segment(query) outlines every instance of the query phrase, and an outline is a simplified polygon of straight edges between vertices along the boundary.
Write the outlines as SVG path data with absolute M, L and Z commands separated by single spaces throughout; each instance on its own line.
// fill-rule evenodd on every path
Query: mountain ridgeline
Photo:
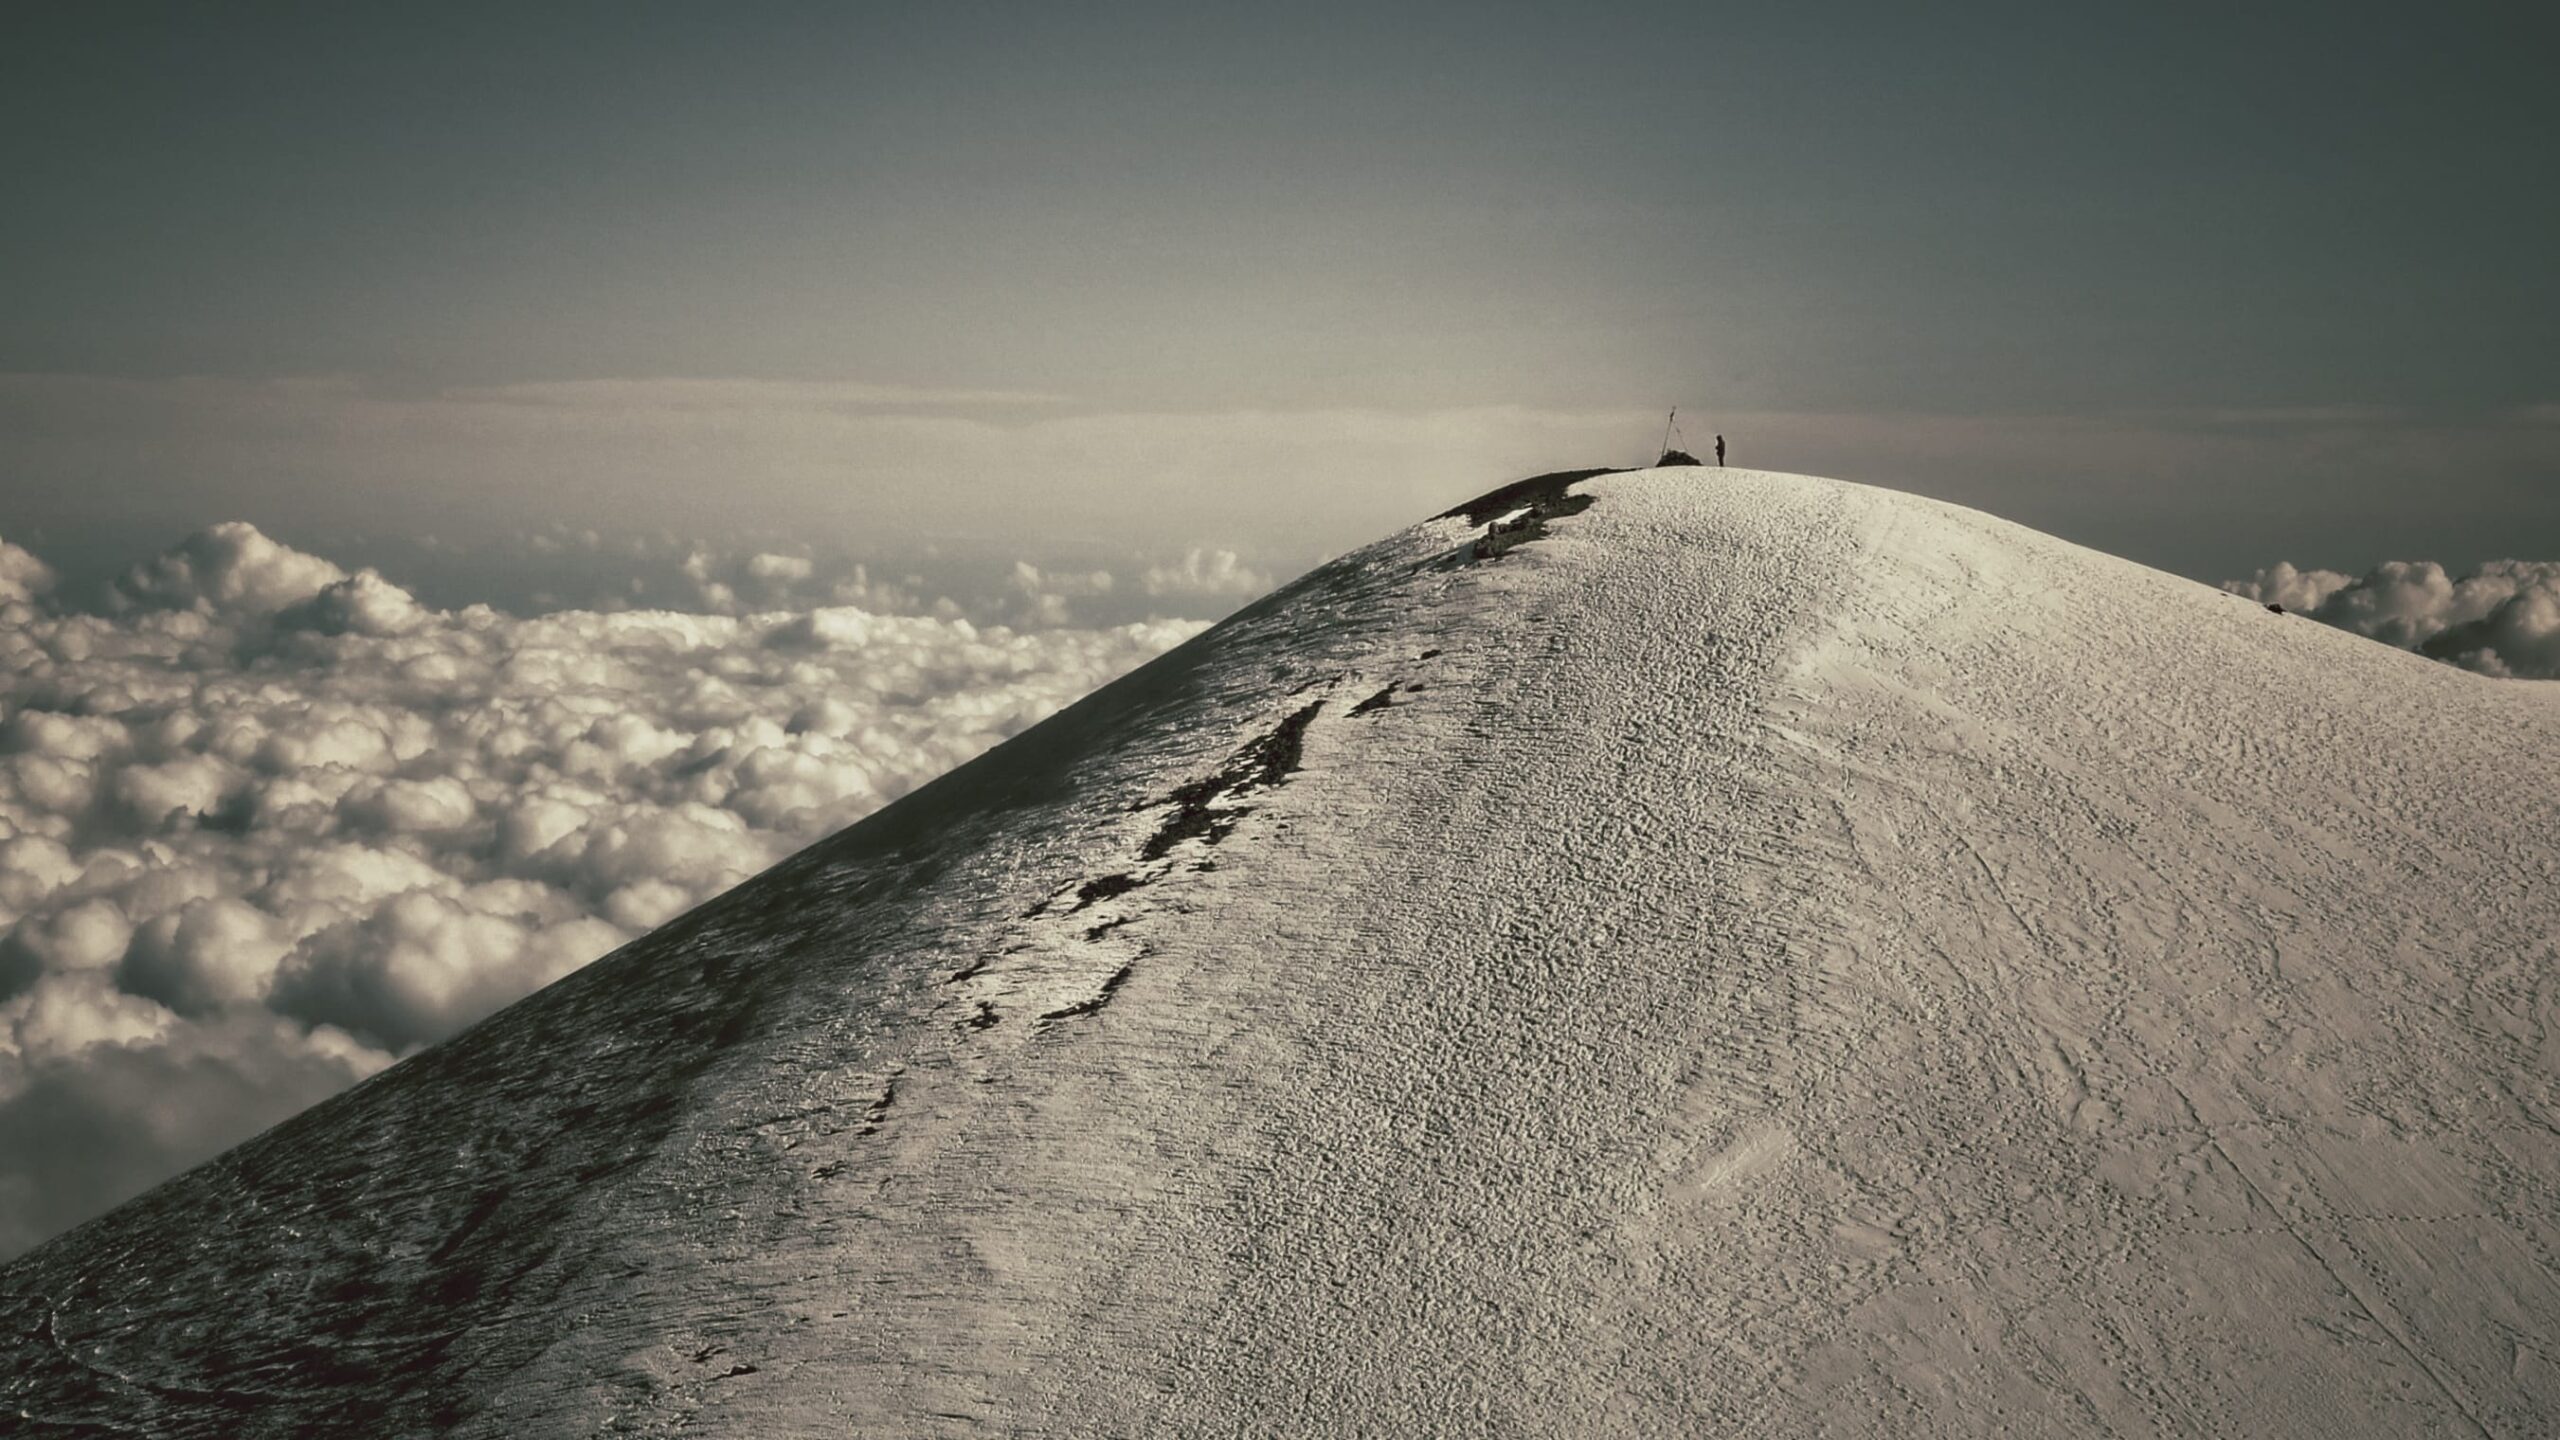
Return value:
M 1158 1434 L 2538 1434 L 2560 1419 L 2560 794 L 2560 686 L 2484 680 L 1964 509 L 1824 479 L 1686 467 L 1533 477 L 1335 561 L 971 763 L 476 1027 L 0 1270 L 0 1428 L 29 1435 Z

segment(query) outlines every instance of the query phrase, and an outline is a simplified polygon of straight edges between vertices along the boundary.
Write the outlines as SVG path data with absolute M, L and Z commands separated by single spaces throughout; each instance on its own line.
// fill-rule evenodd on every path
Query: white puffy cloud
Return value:
M 2391 644 L 2488 674 L 2524 678 L 2560 678 L 2560 562 L 2497 560 L 2457 578 L 2435 562 L 2387 562 L 2358 577 L 2327 570 L 2303 571 L 2286 562 L 2262 570 L 2248 580 L 2226 582 L 2225 589 Z
M 2224 589 L 2267 604 L 2281 605 L 2285 610 L 2308 614 L 2315 611 L 2333 595 L 2354 583 L 2355 577 L 2341 572 L 2317 569 L 2304 572 L 2289 562 L 2280 562 L 2261 570 L 2249 580 L 2224 582 Z
M 786 585 L 810 580 L 814 572 L 814 564 L 808 557 L 759 552 L 748 557 L 745 568 L 749 576 L 767 584 Z
M 1014 602 L 1006 609 L 1006 618 L 1016 625 L 1035 627 L 1055 627 L 1070 624 L 1075 600 L 1112 594 L 1117 580 L 1107 569 L 1084 572 L 1040 568 L 1026 561 L 1015 561 L 1010 582 Z
M 368 568 L 324 586 L 311 596 L 279 613 L 278 622 L 282 628 L 311 630 L 326 634 L 355 634 L 379 637 L 406 634 L 429 622 L 432 615 L 407 592 Z
M 1194 547 L 1176 564 L 1151 566 L 1142 579 L 1147 593 L 1154 596 L 1219 596 L 1250 598 L 1272 589 L 1272 577 L 1245 564 L 1233 550 L 1210 550 Z
M 923 608 L 905 586 L 872 578 L 867 566 L 857 562 L 841 572 L 823 567 L 808 554 L 758 550 L 742 554 L 718 552 L 694 546 L 688 550 L 678 569 L 680 598 L 687 606 L 714 614 L 741 616 L 759 613 L 794 612 L 825 604 L 856 607 L 877 613 L 904 613 Z M 647 593 L 634 576 L 633 596 Z
M 2522 678 L 2560 678 L 2560 582 L 2547 578 L 2522 587 L 2482 617 L 2445 629 L 2424 644 L 2425 652 L 2485 673 Z
M 54 839 L 34 834 L 21 834 L 0 842 L 0 905 L 14 916 L 40 904 L 44 898 L 76 878 L 82 872 L 67 846 Z
M 313 597 L 348 578 L 333 562 L 287 548 L 245 522 L 231 521 L 209 526 L 157 558 L 132 567 L 117 583 L 116 592 L 128 605 L 231 615 L 268 615 Z
M 507 913 L 510 896 L 419 889 L 402 892 L 360 919 L 346 920 L 308 939 L 291 954 L 274 988 L 274 1009 L 313 1024 L 333 1024 L 386 1051 L 403 1052 L 452 1033 L 527 992 L 561 977 L 630 937 L 618 927 L 536 894 L 536 909 Z
M 37 1065 L 72 1060 L 101 1045 L 132 1045 L 157 1040 L 167 1033 L 174 1017 L 156 1002 L 121 991 L 97 971 L 45 974 L 23 994 L 1 1009 L 17 1058 Z
M 292 946 L 283 920 L 241 899 L 225 895 L 195 898 L 142 924 L 122 956 L 122 988 L 184 1014 L 201 1014 L 236 1004 L 254 1004 L 263 1001 Z
M 31 960 L 30 970 L 39 975 L 55 976 L 104 971 L 119 963 L 132 936 L 132 927 L 121 908 L 106 898 L 86 898 L 58 909 L 42 910 L 21 919 L 11 930 L 7 943 Z
M 43 561 L 29 551 L 5 541 L 0 541 L 0 606 L 31 604 L 52 590 L 55 583 L 54 572 Z
M 1203 628 L 1188 620 L 1033 629 L 920 612 L 895 590 L 775 549 L 689 563 L 698 610 L 572 610 L 521 619 L 483 606 L 437 611 L 373 570 L 349 570 L 226 523 L 124 573 L 103 616 L 50 608 L 43 563 L 0 541 L 0 1258 L 581 966 L 1010 735 Z M 1105 593 L 1110 575 L 1033 573 L 1037 596 Z
M 237 769 L 215 755 L 185 754 L 157 764 L 130 764 L 115 774 L 112 785 L 113 794 L 146 831 L 216 815 L 241 778 Z

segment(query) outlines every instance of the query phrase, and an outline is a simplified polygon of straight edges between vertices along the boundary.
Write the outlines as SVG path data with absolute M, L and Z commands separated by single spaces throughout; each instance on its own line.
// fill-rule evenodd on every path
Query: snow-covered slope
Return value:
M 1488 520 L 1544 489 L 1550 519 L 1493 555 L 1465 516 L 1432 521 L 1338 562 L 879 815 L 446 1044 L 0 1271 L 0 1417 L 25 1434 L 1321 1434 L 2551 1434 L 2560 1417 L 2560 686 L 2486 680 L 1957 508 L 1821 479 L 1679 468 L 1512 489 L 1474 508 Z

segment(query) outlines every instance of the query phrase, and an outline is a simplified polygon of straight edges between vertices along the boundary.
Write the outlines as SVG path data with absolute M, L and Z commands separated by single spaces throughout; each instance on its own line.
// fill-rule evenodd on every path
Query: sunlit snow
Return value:
M 1838 482 L 1707 468 L 1531 485 L 1350 555 L 725 897 L 0 1273 L 0 1416 L 171 1435 L 283 1435 L 330 1427 L 476 1434 L 2272 1434 L 2545 1433 L 2557 1414 L 2560 1026 L 2560 685 L 2486 679 L 1964 510 Z M 1508 547 L 1477 547 L 1482 519 L 1534 499 L 1539 515 Z

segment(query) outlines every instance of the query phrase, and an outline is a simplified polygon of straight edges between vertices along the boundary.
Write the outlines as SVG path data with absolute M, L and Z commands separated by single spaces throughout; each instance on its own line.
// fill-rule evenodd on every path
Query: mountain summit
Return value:
M 0 1428 L 31 1435 L 584 1434 L 2531 1434 L 2560 1413 L 2560 686 L 2486 680 L 1960 508 L 1824 479 L 1689 468 L 1526 481 L 1334 562 L 930 786 L 471 1030 L 0 1270 Z

